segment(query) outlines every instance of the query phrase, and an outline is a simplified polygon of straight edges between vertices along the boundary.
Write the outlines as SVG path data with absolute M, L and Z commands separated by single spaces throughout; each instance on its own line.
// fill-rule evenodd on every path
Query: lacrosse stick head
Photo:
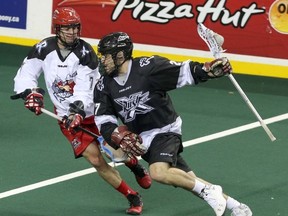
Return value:
M 221 53 L 225 52 L 227 50 L 223 50 L 222 45 L 223 47 L 224 41 L 224 37 L 219 34 L 215 33 L 215 32 L 208 28 L 203 24 L 201 23 L 199 23 L 197 27 L 197 31 L 199 35 L 204 41 L 207 45 L 212 54 L 215 58 L 220 58 Z

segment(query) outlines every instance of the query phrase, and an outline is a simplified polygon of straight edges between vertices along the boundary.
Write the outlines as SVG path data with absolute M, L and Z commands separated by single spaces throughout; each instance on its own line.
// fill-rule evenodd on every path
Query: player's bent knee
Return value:
M 107 163 L 106 162 L 103 158 L 102 156 L 94 156 L 86 158 L 92 166 L 96 168 L 96 169 L 104 167 L 104 166 L 107 167 Z
M 150 175 L 152 179 L 152 180 L 162 183 L 166 183 L 166 172 L 164 172 L 160 169 L 150 169 Z
M 87 148 L 82 154 L 85 159 L 94 167 L 97 169 L 102 168 L 102 169 L 106 169 L 108 165 L 103 156 L 98 148 L 91 144 Z

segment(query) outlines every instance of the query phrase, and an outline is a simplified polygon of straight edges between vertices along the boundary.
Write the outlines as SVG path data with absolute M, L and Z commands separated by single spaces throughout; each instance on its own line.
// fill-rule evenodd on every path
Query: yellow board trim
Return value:
M 234 73 L 238 74 L 242 74 L 262 76 L 272 77 L 279 78 L 288 78 L 288 66 L 280 66 L 268 64 L 259 63 L 255 63 L 239 61 L 230 61 L 233 66 Z M 204 58 L 196 56 L 185 56 L 165 53 L 151 52 L 135 50 L 134 49 L 133 54 L 134 57 L 143 56 L 160 55 L 168 58 L 175 61 L 184 61 L 190 59 L 194 61 L 204 62 L 211 59 Z M 29 39 L 0 36 L 0 42 L 18 45 L 27 46 L 32 46 L 40 41 L 36 39 Z M 96 50 L 96 46 L 92 47 Z
M 40 41 L 41 40 L 31 39 L 27 39 L 14 37 L 10 37 L 0 36 L 0 41 L 1 43 L 5 43 L 17 45 L 28 46 L 32 46 Z
M 231 64 L 232 64 L 234 73 L 237 74 L 243 74 L 252 75 L 263 76 L 279 78 L 288 78 L 288 65 L 286 66 L 280 66 L 268 64 L 237 61 L 230 60 Z M 160 55 L 175 61 L 184 61 L 190 59 L 194 61 L 203 62 L 211 60 L 211 57 L 210 59 L 197 56 L 183 56 L 173 54 L 161 53 L 152 52 L 140 51 L 135 50 L 133 53 L 133 57 L 142 56 Z

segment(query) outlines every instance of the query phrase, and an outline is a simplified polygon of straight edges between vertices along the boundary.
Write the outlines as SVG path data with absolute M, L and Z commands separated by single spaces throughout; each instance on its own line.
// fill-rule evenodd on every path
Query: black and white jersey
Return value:
M 175 62 L 163 57 L 156 56 L 150 57 L 141 57 L 130 60 L 129 70 L 125 77 L 112 77 L 105 75 L 100 78 L 94 90 L 95 114 L 95 122 L 101 131 L 101 125 L 106 124 L 117 124 L 118 117 L 126 125 L 130 131 L 141 135 L 145 145 L 149 146 L 154 136 L 159 133 L 172 132 L 181 134 L 181 119 L 176 112 L 172 104 L 172 102 L 167 92 L 174 89 L 182 87 L 186 85 L 195 85 L 195 81 L 191 73 L 190 65 L 191 61 L 179 62 Z M 108 141 L 111 134 L 107 134 L 103 131 L 102 135 Z M 198 65 L 202 67 L 202 64 L 194 62 L 193 65 Z
M 14 91 L 17 93 L 23 92 L 26 88 L 34 88 L 38 86 L 38 79 L 41 73 L 43 73 L 46 85 L 46 88 L 59 116 L 63 116 L 67 114 L 69 108 L 69 104 L 77 100 L 81 100 L 84 104 L 84 108 L 87 117 L 93 115 L 94 111 L 93 96 L 93 89 L 97 79 L 99 79 L 100 75 L 97 69 L 98 63 L 97 57 L 91 45 L 80 39 L 78 44 L 72 51 L 65 50 L 67 56 L 63 57 L 57 44 L 57 37 L 49 37 L 35 45 L 24 60 L 22 66 L 20 67 L 14 80 Z

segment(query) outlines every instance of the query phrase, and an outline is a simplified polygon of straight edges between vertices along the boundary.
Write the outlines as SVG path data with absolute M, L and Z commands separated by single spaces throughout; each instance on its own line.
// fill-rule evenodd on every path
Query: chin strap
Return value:
M 79 38 L 75 39 L 73 43 L 70 44 L 66 42 L 62 39 L 61 38 L 58 34 L 57 36 L 56 36 L 59 41 L 57 42 L 60 42 L 66 49 L 71 50 L 75 49 L 79 44 L 79 40 L 80 42 Z

